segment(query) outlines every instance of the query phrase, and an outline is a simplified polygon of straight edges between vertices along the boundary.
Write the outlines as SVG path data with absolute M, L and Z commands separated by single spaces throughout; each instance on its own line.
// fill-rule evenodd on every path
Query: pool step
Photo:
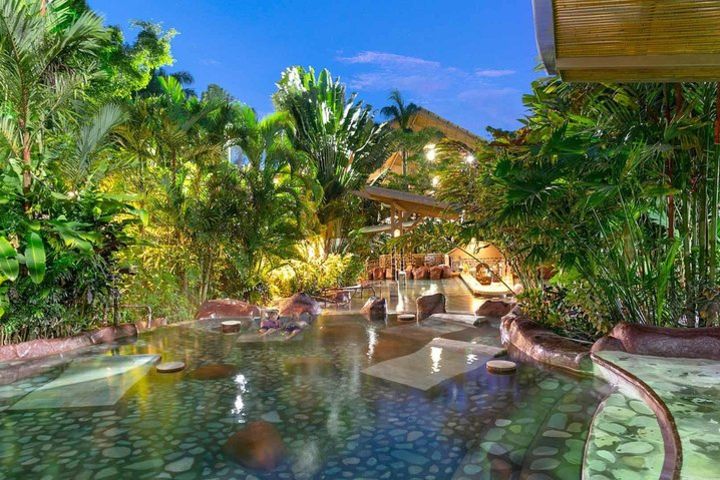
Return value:
M 518 478 L 559 479 L 580 478 L 583 449 L 592 415 L 598 402 L 598 396 L 608 392 L 596 393 L 587 390 L 587 385 L 582 386 L 572 383 L 566 383 L 553 376 L 548 376 L 538 381 L 536 394 L 514 405 L 517 409 L 503 418 L 497 418 L 493 427 L 489 428 L 468 452 L 457 468 L 453 480 L 469 480 L 495 478 L 508 478 L 520 471 Z

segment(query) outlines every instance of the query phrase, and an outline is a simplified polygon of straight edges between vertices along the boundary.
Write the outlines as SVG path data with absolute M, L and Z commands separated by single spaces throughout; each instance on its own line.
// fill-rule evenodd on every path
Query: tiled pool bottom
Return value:
M 57 409 L 0 412 L 0 478 L 142 479 L 147 478 L 281 478 L 352 478 L 431 479 L 502 478 L 567 479 L 579 478 L 582 451 L 592 414 L 607 392 L 603 385 L 523 365 L 516 376 L 491 376 L 482 368 L 447 381 L 425 393 L 360 373 L 374 363 L 414 352 L 424 345 L 424 340 L 384 334 L 385 324 L 370 324 L 359 315 L 322 317 L 298 341 L 240 345 L 233 335 L 223 335 L 181 326 L 144 334 L 135 343 L 121 346 L 109 353 L 116 355 L 161 354 L 164 360 L 182 360 L 188 364 L 186 372 L 164 376 L 151 370 L 112 407 Z M 221 449 L 229 437 L 246 423 L 261 420 L 275 424 L 287 448 L 286 460 L 272 473 L 250 472 L 226 458 Z M 195 379 L 191 372 L 199 366 L 219 363 L 236 365 L 238 371 L 233 377 L 213 380 Z M 65 367 L 59 366 L 41 373 L 41 377 L 19 381 L 27 389 L 55 379 Z

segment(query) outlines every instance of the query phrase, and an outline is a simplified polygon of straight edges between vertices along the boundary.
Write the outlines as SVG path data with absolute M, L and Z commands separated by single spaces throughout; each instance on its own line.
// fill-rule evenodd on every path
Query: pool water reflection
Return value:
M 522 364 L 515 376 L 494 376 L 479 368 L 448 380 L 425 392 L 361 373 L 375 363 L 413 353 L 433 338 L 421 331 L 407 336 L 392 330 L 399 324 L 371 323 L 354 312 L 322 316 L 293 342 L 239 343 L 235 335 L 225 335 L 184 325 L 142 334 L 136 341 L 114 347 L 104 355 L 161 355 L 163 361 L 184 361 L 188 367 L 183 373 L 164 375 L 151 370 L 112 406 L 0 412 L 0 478 L 288 478 L 425 478 L 429 479 L 514 478 L 534 472 L 546 478 L 579 479 L 582 451 L 592 415 L 608 389 L 602 384 Z M 249 471 L 226 457 L 221 448 L 234 432 L 253 421 L 269 422 L 277 428 L 287 449 L 283 462 L 272 472 Z M 68 366 L 59 364 L 37 372 L 34 376 L 0 388 L 0 408 L 7 408 L 31 390 L 58 377 Z M 465 329 L 446 335 L 450 338 L 498 343 L 496 323 L 477 329 Z M 216 364 L 231 365 L 238 369 L 232 376 L 203 380 L 192 375 L 198 367 Z M 442 350 L 433 357 L 439 367 L 443 364 Z M 97 349 L 85 355 L 98 355 Z

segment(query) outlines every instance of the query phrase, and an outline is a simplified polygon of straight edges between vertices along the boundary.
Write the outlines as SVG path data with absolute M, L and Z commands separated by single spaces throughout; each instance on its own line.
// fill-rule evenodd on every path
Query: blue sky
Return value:
M 383 107 L 391 88 L 399 88 L 405 97 L 481 135 L 488 125 L 500 128 L 518 128 L 517 118 L 523 115 L 521 96 L 529 90 L 530 81 L 540 75 L 534 71 L 538 58 L 535 46 L 530 0 L 231 0 L 89 0 L 90 5 L 104 16 L 108 24 L 119 25 L 130 35 L 129 22 L 133 19 L 152 20 L 179 31 L 172 48 L 177 62 L 171 69 L 191 71 L 200 90 L 210 83 L 220 84 L 238 99 L 253 106 L 262 114 L 272 111 L 270 97 L 282 70 L 291 65 L 327 67 L 376 109 Z

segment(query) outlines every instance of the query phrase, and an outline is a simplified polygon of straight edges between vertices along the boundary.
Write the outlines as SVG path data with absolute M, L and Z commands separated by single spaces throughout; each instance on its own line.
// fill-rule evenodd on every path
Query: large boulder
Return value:
M 417 312 L 417 320 L 421 321 L 437 313 L 446 313 L 446 299 L 443 293 L 436 293 L 438 294 L 428 295 L 420 297 L 416 300 Z
M 610 335 L 598 341 L 593 347 L 593 352 L 605 350 L 618 350 L 634 354 L 665 357 L 696 358 L 720 360 L 720 328 L 666 328 L 625 323 L 620 323 L 615 326 Z
M 228 439 L 223 448 L 223 453 L 240 464 L 248 468 L 268 472 L 273 471 L 282 461 L 285 455 L 285 446 L 279 432 L 272 424 L 263 421 L 251 422 L 244 428 L 233 435 Z
M 361 310 L 361 313 L 366 316 L 371 320 L 385 320 L 387 316 L 387 302 L 385 298 L 381 298 L 372 296 L 367 301 Z
M 418 267 L 413 270 L 413 278 L 416 279 L 421 280 L 428 279 L 429 277 L 429 270 L 427 267 L 421 266 L 423 267 Z
M 441 266 L 434 266 L 430 268 L 429 273 L 429 278 L 432 280 L 439 280 L 443 278 L 443 267 Z
M 453 273 L 451 267 L 446 265 L 443 265 L 442 268 L 443 271 L 442 276 L 443 278 L 447 278 L 448 279 L 453 277 Z
M 475 312 L 476 316 L 502 317 L 510 313 L 517 304 L 517 301 L 513 298 L 493 298 L 485 301 Z
M 373 280 L 384 280 L 385 278 L 385 269 L 378 267 L 377 267 L 372 270 L 372 276 Z
M 291 297 L 281 301 L 278 308 L 279 310 L 280 316 L 289 317 L 296 315 L 308 314 L 312 317 L 316 317 L 322 313 L 322 307 L 318 302 L 308 295 L 303 293 L 297 293 Z
M 260 307 L 240 300 L 228 299 L 216 299 L 207 301 L 200 306 L 195 318 L 199 320 L 210 319 L 231 319 L 249 317 L 255 317 L 260 315 Z

